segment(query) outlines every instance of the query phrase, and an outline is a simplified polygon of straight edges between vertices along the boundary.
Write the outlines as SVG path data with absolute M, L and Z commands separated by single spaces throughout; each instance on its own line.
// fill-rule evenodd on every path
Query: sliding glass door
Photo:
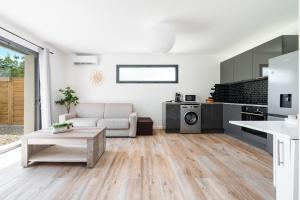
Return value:
M 37 73 L 38 73 L 37 66 L 37 54 L 21 46 L 15 44 L 7 40 L 0 38 L 0 112 L 0 147 L 6 145 L 13 143 L 17 144 L 21 136 L 25 133 L 31 132 L 37 128 L 39 108 L 38 110 L 39 95 L 37 91 L 38 86 Z

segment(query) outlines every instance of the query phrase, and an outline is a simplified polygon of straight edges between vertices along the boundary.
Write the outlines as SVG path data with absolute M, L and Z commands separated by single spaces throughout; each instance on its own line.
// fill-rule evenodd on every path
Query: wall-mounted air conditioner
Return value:
M 73 64 L 76 65 L 97 65 L 99 62 L 99 56 L 95 55 L 74 55 L 73 58 Z

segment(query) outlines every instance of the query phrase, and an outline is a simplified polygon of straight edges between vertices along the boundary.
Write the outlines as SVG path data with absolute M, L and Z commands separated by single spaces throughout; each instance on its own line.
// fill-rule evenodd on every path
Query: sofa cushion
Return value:
M 104 108 L 105 103 L 79 103 L 75 108 L 76 113 L 79 118 L 99 118 L 99 119 L 103 118 Z
M 97 122 L 97 126 L 100 127 L 106 127 L 108 129 L 129 129 L 129 119 L 125 118 L 121 119 L 122 118 L 118 118 L 114 119 L 101 119 Z
M 133 105 L 130 103 L 109 103 L 105 104 L 104 118 L 129 118 L 129 116 L 133 111 Z
M 65 121 L 68 122 L 72 122 L 75 127 L 96 127 L 97 123 L 97 121 L 100 119 L 96 118 L 72 118 L 72 119 Z

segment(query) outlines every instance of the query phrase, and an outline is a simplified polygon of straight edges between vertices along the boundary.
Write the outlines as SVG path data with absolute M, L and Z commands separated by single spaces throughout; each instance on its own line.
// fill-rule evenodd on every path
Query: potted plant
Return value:
M 67 111 L 68 114 L 70 111 L 71 105 L 72 105 L 76 106 L 78 103 L 79 98 L 75 95 L 75 91 L 69 87 L 64 88 L 66 89 L 59 89 L 58 91 L 63 95 L 59 100 L 55 101 L 55 103 L 61 105 L 65 106 L 65 107 Z

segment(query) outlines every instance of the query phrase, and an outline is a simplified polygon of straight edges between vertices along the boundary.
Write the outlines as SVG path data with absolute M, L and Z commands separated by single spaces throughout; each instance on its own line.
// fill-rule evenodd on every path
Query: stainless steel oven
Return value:
M 265 107 L 247 106 L 242 106 L 241 115 L 242 122 L 243 121 L 266 121 L 267 119 L 267 108 Z M 242 127 L 242 130 L 250 134 L 263 138 L 267 138 L 267 133 L 255 130 L 248 128 Z

